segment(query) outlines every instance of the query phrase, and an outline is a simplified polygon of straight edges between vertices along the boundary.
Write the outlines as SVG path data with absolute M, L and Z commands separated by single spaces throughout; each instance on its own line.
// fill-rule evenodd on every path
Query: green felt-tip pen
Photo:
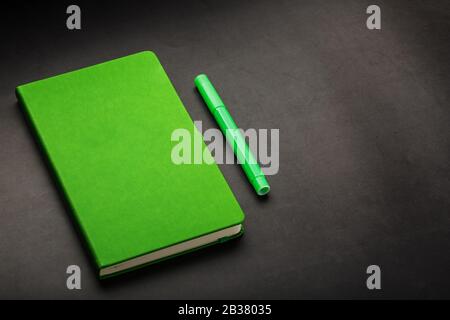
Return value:
M 199 74 L 194 81 L 198 90 L 218 124 L 222 132 L 225 136 L 228 142 L 232 147 L 233 151 L 247 176 L 258 195 L 265 195 L 270 191 L 270 187 L 265 176 L 257 162 L 243 136 L 214 87 L 205 74 Z

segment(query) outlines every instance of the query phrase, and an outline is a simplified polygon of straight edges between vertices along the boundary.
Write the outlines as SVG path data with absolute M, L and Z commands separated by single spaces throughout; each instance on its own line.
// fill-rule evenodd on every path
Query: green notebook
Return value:
M 170 139 L 174 129 L 185 128 L 196 136 L 200 135 L 156 56 L 151 52 L 146 51 L 42 80 L 19 86 L 16 93 L 28 116 L 44 152 L 48 158 L 98 267 L 100 278 L 116 274 L 211 244 L 220 242 L 241 234 L 244 215 L 232 192 L 216 164 L 173 164 L 170 153 L 176 143 Z

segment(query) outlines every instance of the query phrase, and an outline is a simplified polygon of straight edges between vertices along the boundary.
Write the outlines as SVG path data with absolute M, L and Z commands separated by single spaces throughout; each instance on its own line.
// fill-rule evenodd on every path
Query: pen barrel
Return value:
M 269 185 L 248 144 L 246 142 L 241 130 L 237 126 L 223 102 L 215 89 L 209 80 L 206 75 L 200 75 L 195 78 L 195 83 L 201 95 L 219 126 L 227 141 L 231 147 L 239 163 L 242 167 L 249 180 L 259 195 L 263 195 L 268 193 L 270 189 Z

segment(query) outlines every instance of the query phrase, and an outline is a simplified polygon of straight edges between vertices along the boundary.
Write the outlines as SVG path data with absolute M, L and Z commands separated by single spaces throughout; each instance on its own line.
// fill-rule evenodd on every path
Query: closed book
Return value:
M 145 51 L 89 67 L 19 86 L 15 91 L 34 132 L 90 250 L 97 266 L 100 278 L 114 275 L 234 237 L 242 234 L 244 214 L 215 161 L 202 161 L 198 163 L 178 163 L 173 161 L 172 156 L 176 141 L 172 140 L 175 130 L 186 130 L 192 133 L 192 151 L 197 152 L 194 146 L 195 139 L 200 138 L 202 157 L 213 159 L 199 133 L 155 54 L 149 51 Z

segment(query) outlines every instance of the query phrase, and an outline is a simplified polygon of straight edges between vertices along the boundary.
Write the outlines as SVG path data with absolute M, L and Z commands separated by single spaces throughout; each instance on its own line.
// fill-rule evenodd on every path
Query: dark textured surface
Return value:
M 132 2 L 117 4 L 82 2 L 82 31 L 70 32 L 65 28 L 65 4 L 49 5 L 24 4 L 19 7 L 2 6 L 0 80 L 0 298 L 432 298 L 450 298 L 450 176 L 449 172 L 450 70 L 450 3 L 446 1 L 376 1 L 382 10 L 382 31 L 368 31 L 365 26 L 367 1 L 184 1 L 182 5 L 166 2 L 159 4 Z M 239 125 L 244 128 L 280 128 L 280 172 L 269 178 L 272 188 L 270 198 L 262 200 L 256 197 L 238 166 L 227 165 L 220 167 L 246 213 L 246 235 L 240 240 L 213 247 L 104 282 L 98 280 L 75 227 L 18 107 L 14 93 L 16 85 L 97 63 L 142 50 L 153 50 L 158 54 L 190 114 L 207 128 L 216 126 L 194 89 L 193 77 L 200 72 L 206 72 L 217 86 Z M 375 292 L 365 289 L 366 266 L 377 263 L 382 268 L 382 291 Z M 82 291 L 67 291 L 65 269 L 72 263 L 82 267 Z

